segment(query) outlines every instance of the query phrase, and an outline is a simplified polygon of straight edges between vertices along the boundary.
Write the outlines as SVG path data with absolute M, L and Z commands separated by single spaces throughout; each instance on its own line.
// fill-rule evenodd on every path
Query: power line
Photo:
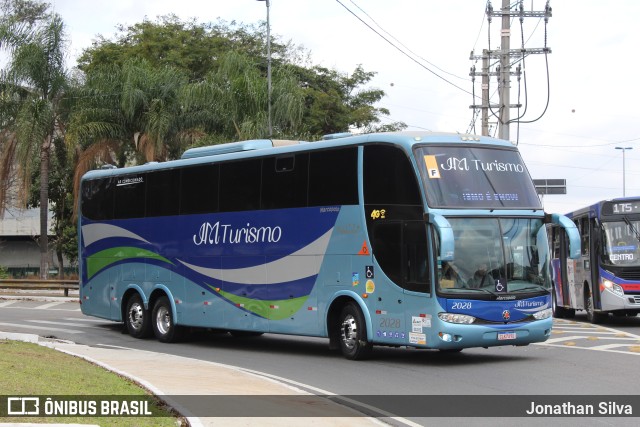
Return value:
M 452 86 L 467 94 L 473 95 L 472 93 L 465 89 L 448 80 L 424 65 L 406 52 L 400 48 L 366 22 L 346 6 L 339 0 L 335 0 L 338 3 L 357 19 L 365 25 L 371 30 L 393 47 L 412 61 L 432 74 Z

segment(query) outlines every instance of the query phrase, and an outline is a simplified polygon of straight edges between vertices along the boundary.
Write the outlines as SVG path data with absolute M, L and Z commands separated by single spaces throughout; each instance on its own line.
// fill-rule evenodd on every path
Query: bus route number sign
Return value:
M 632 202 L 617 202 L 605 203 L 603 206 L 603 214 L 608 215 L 629 214 L 640 213 L 640 201 L 634 201 Z

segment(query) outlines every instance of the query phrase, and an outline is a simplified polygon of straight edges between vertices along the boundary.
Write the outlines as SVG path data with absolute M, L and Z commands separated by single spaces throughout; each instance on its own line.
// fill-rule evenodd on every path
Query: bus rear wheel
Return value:
M 151 325 L 149 312 L 144 306 L 142 299 L 139 294 L 136 293 L 130 297 L 127 301 L 125 315 L 125 323 L 128 333 L 135 338 L 148 338 L 151 334 Z
M 372 343 L 368 342 L 364 317 L 359 307 L 353 303 L 349 303 L 342 309 L 339 320 L 340 340 L 340 348 L 345 358 L 352 360 L 357 360 L 365 358 L 371 353 Z
M 552 305 L 553 317 L 556 318 L 564 318 L 565 316 L 565 312 L 563 307 L 558 306 L 557 301 L 556 292 L 555 294 L 555 289 L 552 289 Z
M 159 341 L 167 343 L 178 342 L 182 337 L 183 328 L 175 324 L 173 317 L 171 306 L 169 300 L 166 296 L 161 296 L 155 303 L 151 317 L 154 334 Z

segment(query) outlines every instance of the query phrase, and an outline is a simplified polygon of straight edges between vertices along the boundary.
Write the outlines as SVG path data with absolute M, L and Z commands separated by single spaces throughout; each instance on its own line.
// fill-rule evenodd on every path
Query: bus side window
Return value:
M 215 164 L 206 164 L 184 168 L 181 172 L 180 212 L 183 215 L 218 212 L 219 178 L 219 165 Z
M 225 212 L 252 210 L 256 210 L 260 208 L 260 198 L 261 176 L 262 163 L 261 159 L 245 159 L 247 160 L 225 162 L 220 165 L 220 182 L 219 189 L 220 211 Z
M 115 179 L 111 178 L 101 178 L 97 179 L 84 181 L 82 184 L 81 201 L 81 211 L 83 216 L 95 220 L 112 220 L 113 216 L 115 185 Z
M 580 222 L 580 228 L 579 226 L 581 237 L 581 251 L 582 255 L 589 255 L 589 247 L 590 243 L 589 238 L 589 217 L 584 217 L 579 220 Z
M 146 173 L 131 175 L 125 175 L 117 178 L 117 183 L 115 187 L 114 213 L 113 218 L 118 219 L 141 218 L 145 217 L 146 183 Z
M 309 156 L 306 152 L 302 154 L 275 157 L 271 157 L 263 159 L 262 180 L 261 203 L 261 209 L 277 209 L 307 207 L 308 172 Z
M 349 147 L 329 150 L 312 151 L 309 158 L 308 201 L 308 206 L 353 205 L 358 205 L 358 147 Z
M 179 211 L 180 177 L 180 171 L 177 169 L 156 171 L 147 173 L 146 206 L 146 217 L 177 215 Z

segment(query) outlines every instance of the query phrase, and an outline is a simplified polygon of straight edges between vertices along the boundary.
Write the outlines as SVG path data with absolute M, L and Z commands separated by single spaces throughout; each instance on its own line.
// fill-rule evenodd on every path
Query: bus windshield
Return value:
M 518 151 L 507 149 L 461 146 L 419 146 L 415 153 L 425 186 L 429 207 L 448 208 L 515 209 L 542 209 L 541 204 L 531 179 Z
M 518 218 L 448 218 L 454 232 L 455 240 L 455 257 L 453 261 L 440 263 L 438 293 L 494 293 L 498 294 L 528 292 L 545 292 L 552 286 L 549 271 L 549 255 L 545 228 L 542 219 Z
M 603 246 L 602 262 L 609 265 L 624 266 L 640 266 L 640 238 L 638 234 L 640 231 L 640 220 L 626 221 L 620 220 L 618 221 L 603 222 L 603 226 L 605 237 L 605 243 Z

